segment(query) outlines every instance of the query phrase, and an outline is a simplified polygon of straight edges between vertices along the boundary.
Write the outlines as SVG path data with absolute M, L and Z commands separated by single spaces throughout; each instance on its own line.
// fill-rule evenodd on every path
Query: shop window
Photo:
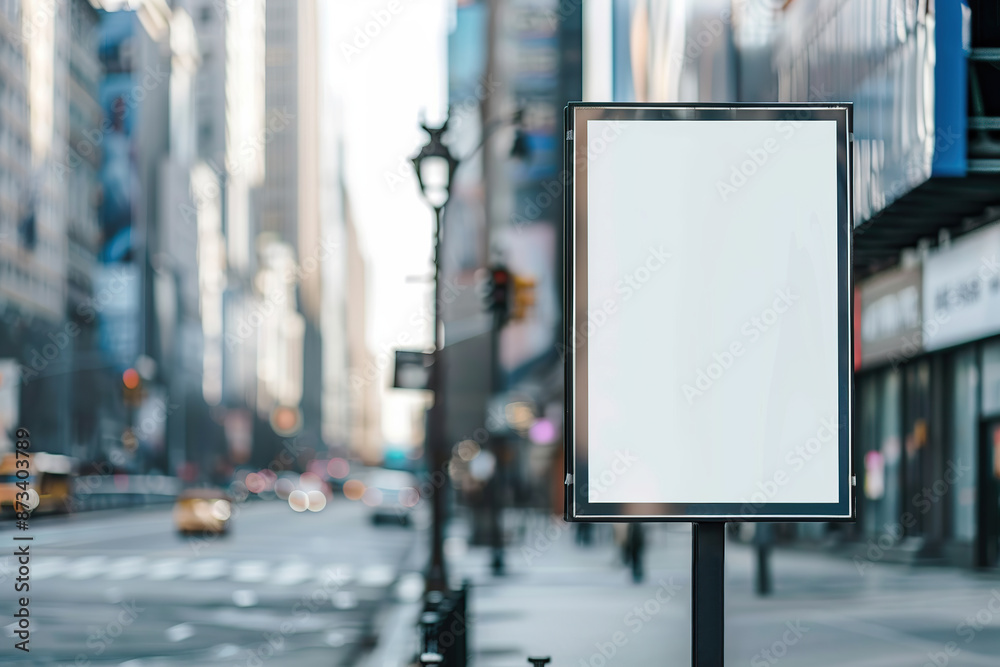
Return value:
M 857 433 L 859 440 L 859 451 L 862 457 L 859 494 L 861 498 L 860 518 L 864 534 L 870 537 L 877 537 L 900 521 L 901 494 L 900 476 L 902 452 L 900 436 L 900 373 L 894 369 L 874 374 L 870 374 L 858 381 L 859 421 Z
M 951 444 L 950 459 L 961 469 L 972 465 L 972 474 L 964 474 L 956 479 L 950 489 L 951 497 L 951 535 L 956 540 L 972 542 L 975 538 L 976 522 L 976 479 L 975 470 L 979 412 L 977 408 L 979 385 L 975 348 L 968 347 L 955 353 L 951 361 L 952 382 L 950 440 Z
M 884 498 L 881 505 L 880 520 L 880 530 L 884 530 L 887 524 L 894 525 L 899 522 L 901 513 L 901 493 L 900 475 L 902 451 L 901 440 L 901 417 L 900 413 L 901 401 L 901 387 L 900 372 L 896 370 L 885 373 L 880 404 L 880 450 L 884 464 Z
M 930 381 L 931 372 L 929 360 L 924 359 L 909 363 L 904 370 L 905 384 L 905 433 L 903 445 L 904 484 L 903 495 L 907 502 L 904 511 L 909 513 L 913 519 L 905 534 L 912 536 L 923 536 L 928 526 L 929 514 L 933 507 L 920 492 L 934 476 L 928 470 L 932 463 L 930 451 L 932 447 L 939 447 L 940 443 L 930 443 L 931 400 Z
M 994 341 L 983 345 L 982 354 L 983 377 L 982 414 L 986 416 L 1000 415 L 1000 341 Z

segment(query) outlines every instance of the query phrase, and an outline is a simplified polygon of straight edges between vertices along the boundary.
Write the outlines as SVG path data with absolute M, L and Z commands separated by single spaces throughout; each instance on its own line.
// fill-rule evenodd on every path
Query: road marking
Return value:
M 112 562 L 107 573 L 107 578 L 114 580 L 123 580 L 135 577 L 143 572 L 143 567 L 146 562 L 145 557 L 125 557 Z
M 167 558 L 155 562 L 150 565 L 147 576 L 151 580 L 162 581 L 176 579 L 182 574 L 184 565 L 187 561 L 181 558 Z
M 332 587 L 340 587 L 354 580 L 354 576 L 353 568 L 349 565 L 345 564 L 333 564 L 320 569 L 317 573 L 315 580 L 322 585 Z
M 254 560 L 236 562 L 230 578 L 235 581 L 249 583 L 256 583 L 264 581 L 267 577 L 269 565 L 266 561 Z
M 37 560 L 33 565 L 31 573 L 32 578 L 38 580 L 48 578 L 54 576 L 63 572 L 65 568 L 66 558 L 62 557 L 51 557 Z
M 194 627 L 188 623 L 182 623 L 168 628 L 165 632 L 166 637 L 171 641 L 176 642 L 180 642 L 194 635 L 195 631 Z
M 79 580 L 95 577 L 106 565 L 107 559 L 105 556 L 91 556 L 77 559 L 70 565 L 65 574 L 67 578 Z
M 190 579 L 204 581 L 220 578 L 226 573 L 227 565 L 227 561 L 223 559 L 203 559 L 195 562 L 191 564 L 188 576 Z
M 239 647 L 233 644 L 221 644 L 214 647 L 214 650 L 217 658 L 227 658 L 239 654 Z
M 332 597 L 332 603 L 334 607 L 339 610 L 346 610 L 355 608 L 358 604 L 357 596 L 352 591 L 337 591 Z
M 301 583 L 309 579 L 312 573 L 311 569 L 308 564 L 300 561 L 292 561 L 282 565 L 275 574 L 272 583 L 279 585 L 293 585 Z
M 376 587 L 388 585 L 395 579 L 395 571 L 392 566 L 384 565 L 371 565 L 364 568 L 360 571 L 358 579 L 358 584 L 362 586 L 367 586 Z
M 232 597 L 234 604 L 238 607 L 246 607 L 255 606 L 258 601 L 258 595 L 252 590 L 246 589 L 242 589 L 233 592 Z
M 414 572 L 409 572 L 401 576 L 395 588 L 395 594 L 397 599 L 404 602 L 413 602 L 419 599 L 423 593 L 425 584 L 424 578 L 420 573 Z

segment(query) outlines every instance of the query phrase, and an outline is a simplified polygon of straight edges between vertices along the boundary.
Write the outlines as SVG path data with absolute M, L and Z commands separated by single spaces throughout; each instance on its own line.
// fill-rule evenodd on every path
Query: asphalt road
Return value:
M 422 584 L 412 561 L 418 531 L 398 526 L 373 527 L 363 504 L 333 501 L 322 512 L 297 514 L 281 501 L 243 503 L 228 537 L 182 538 L 174 532 L 169 507 L 84 513 L 73 516 L 33 519 L 27 532 L 16 531 L 11 523 L 0 524 L 0 639 L 0 663 L 14 665 L 51 665 L 149 667 L 172 665 L 229 665 L 233 667 L 335 666 L 355 664 L 372 645 L 379 611 L 394 601 L 420 595 Z M 30 654 L 15 649 L 17 599 L 22 595 L 29 598 Z M 30 544 L 30 592 L 15 592 L 17 564 L 13 555 L 18 545 Z M 32 542 L 15 542 L 13 537 L 32 536 Z

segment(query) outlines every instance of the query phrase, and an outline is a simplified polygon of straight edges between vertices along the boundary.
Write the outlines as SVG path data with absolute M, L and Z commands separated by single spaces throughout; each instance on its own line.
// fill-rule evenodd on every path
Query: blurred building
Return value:
M 449 137 L 453 152 L 462 159 L 445 214 L 442 316 L 445 324 L 446 392 L 449 445 L 472 439 L 487 450 L 502 439 L 507 442 L 506 476 L 517 503 L 546 503 L 545 473 L 556 458 L 552 442 L 536 443 L 528 436 L 528 423 L 561 402 L 561 360 L 557 343 L 561 342 L 562 142 L 562 110 L 567 102 L 582 98 L 582 12 L 580 3 L 556 0 L 480 1 L 457 2 L 448 44 L 450 124 Z M 493 358 L 492 316 L 486 312 L 481 285 L 483 268 L 501 263 L 516 275 L 534 282 L 535 302 L 523 319 L 513 319 L 499 333 L 497 375 L 486 361 Z M 510 403 L 532 415 L 512 428 L 508 417 Z
M 39 449 L 85 457 L 98 450 L 102 406 L 91 386 L 108 386 L 93 352 L 96 326 L 92 305 L 94 268 L 99 237 L 97 218 L 97 171 L 100 153 L 88 135 L 102 118 L 96 101 L 101 70 L 96 51 L 97 12 L 90 2 L 13 2 L 3 3 L 8 26 L 3 32 L 5 69 L 0 90 L 4 112 L 2 149 L 7 159 L 0 162 L 0 186 L 4 221 L 0 243 L 0 289 L 4 304 L 4 324 L 0 338 L 0 356 L 19 366 L 21 373 L 5 369 L 4 382 L 15 394 L 19 409 L 19 424 L 30 428 Z M 5 429 L 16 426 L 5 414 Z
M 98 14 L 93 2 L 70 2 L 68 6 L 69 31 L 68 108 L 68 163 L 63 171 L 67 200 L 67 319 L 80 328 L 72 350 L 74 360 L 68 385 L 72 395 L 69 419 L 70 448 L 66 452 L 85 460 L 99 454 L 99 424 L 97 417 L 101 412 L 102 396 L 115 395 L 117 388 L 116 377 L 95 366 L 97 347 L 96 322 L 87 316 L 89 301 L 94 297 L 94 278 L 101 234 L 98 214 L 100 151 L 88 138 L 95 127 L 99 127 L 103 117 L 98 97 L 103 68 L 97 54 Z
M 375 368 L 374 356 L 368 347 L 367 320 L 367 271 L 347 193 L 343 190 L 344 205 L 343 216 L 345 236 L 344 252 L 346 285 L 342 293 L 344 297 L 344 314 L 346 322 L 346 372 L 332 378 L 337 392 L 344 394 L 344 401 L 347 407 L 348 445 L 351 452 L 366 462 L 375 463 L 382 461 L 384 456 L 381 432 L 380 392 L 378 384 L 374 382 L 362 383 L 359 387 L 355 381 L 345 382 L 346 378 L 358 379 L 366 376 L 366 369 Z
M 288 382 L 298 382 L 301 405 L 287 406 L 301 411 L 300 437 L 306 447 L 318 448 L 322 442 L 323 342 L 320 313 L 321 305 L 322 265 L 326 261 L 321 236 L 320 201 L 319 113 L 320 101 L 317 6 L 314 0 L 274 0 L 266 3 L 265 56 L 265 117 L 268 125 L 280 122 L 283 128 L 268 140 L 265 153 L 266 174 L 261 197 L 260 233 L 275 235 L 290 247 L 296 268 L 292 273 L 295 285 L 293 309 L 301 315 L 303 327 L 285 332 L 287 337 L 274 340 L 272 348 L 258 350 L 261 362 L 298 351 L 299 367 L 282 367 Z M 263 412 L 282 406 L 280 398 L 263 391 L 258 394 L 258 409 Z
M 370 464 L 377 464 L 383 461 L 383 449 L 380 406 L 381 388 L 369 375 L 376 362 L 368 346 L 368 271 L 366 257 L 362 250 L 344 169 L 343 90 L 334 77 L 321 75 L 318 134 L 320 190 L 320 243 L 324 256 L 320 268 L 321 291 L 322 371 L 322 439 L 330 454 L 358 458 Z M 335 71 L 339 59 L 343 57 L 332 32 L 343 22 L 338 19 L 339 9 L 330 3 L 319 3 L 317 20 L 320 26 L 318 51 L 320 73 Z
M 928 3 L 857 0 L 833 4 L 810 0 L 776 3 L 765 0 L 739 0 L 731 4 L 651 1 L 608 5 L 611 38 L 602 39 L 607 57 L 594 68 L 599 85 L 617 100 L 785 102 L 854 102 L 856 461 L 859 522 L 852 526 L 801 525 L 787 534 L 807 539 L 840 539 L 847 550 L 892 560 L 928 559 L 995 567 L 1000 563 L 1000 306 L 1000 226 L 1000 71 L 995 67 L 1000 51 L 1000 24 L 994 3 L 977 0 Z M 587 28 L 605 36 L 599 22 Z
M 50 19 L 45 26 L 36 26 L 27 18 L 32 7 L 21 0 L 3 3 L 0 18 L 5 24 L 0 37 L 3 74 L 0 86 L 0 107 L 3 118 L 0 128 L 0 279 L 4 319 L 0 341 L 0 358 L 5 358 L 4 384 L 16 387 L 17 405 L 30 408 L 21 412 L 22 423 L 30 422 L 48 448 L 67 442 L 65 420 L 56 419 L 61 408 L 66 409 L 69 395 L 51 378 L 71 366 L 71 354 L 56 346 L 43 352 L 38 344 L 64 321 L 66 284 L 60 268 L 47 269 L 64 257 L 65 225 L 54 202 L 43 211 L 38 210 L 38 187 L 52 188 L 58 156 L 44 150 L 56 143 L 55 150 L 65 154 L 68 149 L 65 133 L 57 137 L 51 128 L 47 137 L 32 117 L 33 108 L 40 106 L 47 79 L 39 75 L 29 79 L 29 62 L 47 58 L 51 69 L 68 64 L 65 58 L 54 64 L 56 27 Z M 44 397 L 48 404 L 27 406 L 23 395 Z M 4 428 L 9 432 L 18 425 L 13 422 L 18 415 L 4 415 Z M 29 47 L 25 29 L 29 25 L 38 47 Z M 43 244 L 38 240 L 40 225 L 45 225 Z M 46 106 L 50 121 L 54 104 L 50 101 Z M 51 80 L 47 88 L 52 93 Z
M 185 0 L 179 3 L 192 16 L 201 53 L 201 61 L 196 80 L 197 151 L 206 168 L 199 172 L 200 184 L 195 189 L 201 261 L 201 308 L 204 343 L 202 395 L 224 424 L 227 458 L 233 465 L 247 464 L 254 450 L 254 433 L 269 433 L 268 417 L 257 419 L 258 329 L 251 323 L 259 316 L 263 302 L 254 285 L 258 259 L 256 239 L 259 222 L 259 199 L 264 177 L 265 146 L 273 133 L 283 131 L 281 122 L 267 127 L 264 111 L 264 0 L 224 4 L 207 0 Z M 265 464 L 271 454 L 264 453 Z
M 341 143 L 334 120 L 322 129 L 322 145 L 331 147 L 325 154 L 320 164 L 323 176 L 322 205 L 323 244 L 327 255 L 321 266 L 322 290 L 323 375 L 322 436 L 330 454 L 355 457 L 374 465 L 383 461 L 378 383 L 367 381 L 366 371 L 374 367 L 374 360 L 368 346 L 367 321 L 367 267 L 356 229 L 349 196 L 343 177 Z M 336 92 L 331 90 L 324 103 L 324 117 L 335 118 Z
M 14 283 L 14 273 L 21 261 L 21 244 L 18 238 L 20 224 L 25 217 L 27 201 L 23 199 L 29 181 L 30 147 L 27 93 L 27 74 L 21 27 L 23 4 L 20 0 L 5 0 L 0 6 L 0 87 L 0 170 L 0 294 L 2 298 L 3 325 L 0 329 L 0 375 L 0 388 L 5 396 L 0 417 L 0 447 L 7 451 L 11 445 L 13 432 L 19 420 L 21 385 L 20 370 L 20 344 L 13 327 L 19 320 L 20 309 L 31 308 L 30 302 L 24 302 Z

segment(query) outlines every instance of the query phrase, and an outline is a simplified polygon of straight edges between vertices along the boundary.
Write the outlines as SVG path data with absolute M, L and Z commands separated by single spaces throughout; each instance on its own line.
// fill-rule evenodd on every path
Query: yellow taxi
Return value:
M 72 479 L 74 472 L 75 460 L 70 457 L 39 452 L 30 454 L 11 452 L 3 455 L 0 461 L 0 509 L 5 515 L 15 510 L 15 500 L 20 498 L 26 509 L 34 513 L 53 513 L 70 511 Z M 18 496 L 19 493 L 27 493 L 27 496 Z
M 176 529 L 181 535 L 200 533 L 210 533 L 225 534 L 229 529 L 232 511 L 231 501 L 223 491 L 210 488 L 193 488 L 182 491 L 178 496 L 174 504 L 173 517 Z

